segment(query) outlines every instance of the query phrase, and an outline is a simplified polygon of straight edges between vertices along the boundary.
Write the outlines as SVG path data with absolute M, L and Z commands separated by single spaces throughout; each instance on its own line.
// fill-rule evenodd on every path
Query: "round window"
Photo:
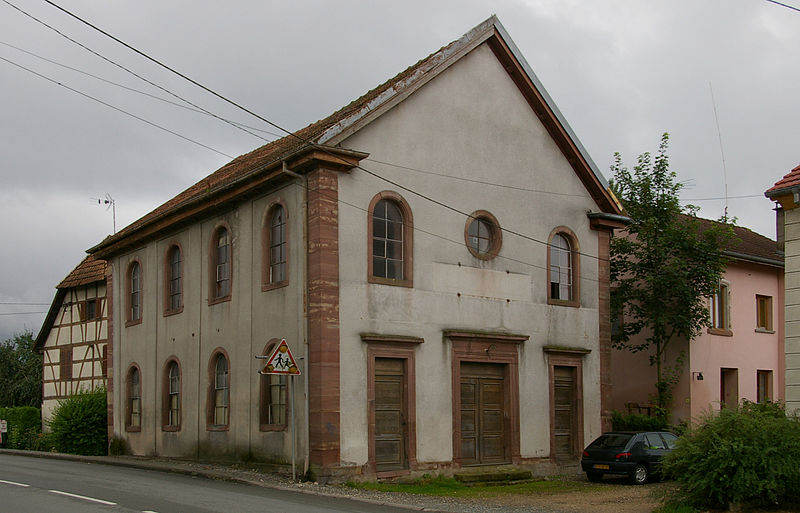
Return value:
M 472 255 L 478 258 L 486 260 L 493 258 L 499 251 L 501 239 L 501 231 L 495 217 L 484 211 L 474 212 L 468 219 L 465 236 L 468 249 Z

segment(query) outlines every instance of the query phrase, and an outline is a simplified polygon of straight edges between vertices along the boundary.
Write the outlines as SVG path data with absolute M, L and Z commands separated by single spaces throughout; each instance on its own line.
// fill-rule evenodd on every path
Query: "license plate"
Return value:
M 609 470 L 609 465 L 603 464 L 594 464 L 593 467 L 594 469 Z

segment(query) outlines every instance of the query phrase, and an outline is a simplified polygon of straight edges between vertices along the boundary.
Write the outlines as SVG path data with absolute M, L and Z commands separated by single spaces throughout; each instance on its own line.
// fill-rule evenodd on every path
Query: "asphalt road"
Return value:
M 0 454 L 0 512 L 29 513 L 74 513 L 115 512 L 172 513 L 245 513 L 253 512 L 290 513 L 350 512 L 357 513 L 407 513 L 408 509 L 365 503 L 343 498 L 316 495 L 151 471 L 87 463 L 35 458 Z

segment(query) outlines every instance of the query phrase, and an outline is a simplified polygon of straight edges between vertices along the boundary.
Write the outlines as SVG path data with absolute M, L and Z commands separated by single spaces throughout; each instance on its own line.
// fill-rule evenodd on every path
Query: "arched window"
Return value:
M 131 431 L 139 431 L 141 428 L 141 386 L 140 373 L 137 366 L 133 365 L 129 369 L 126 382 L 126 430 Z
M 211 429 L 227 429 L 229 422 L 230 396 L 230 387 L 229 364 L 227 357 L 222 351 L 217 351 L 212 357 L 210 371 L 211 376 L 208 418 L 208 422 Z
M 227 298 L 231 295 L 231 245 L 228 231 L 225 227 L 221 227 L 216 230 L 213 238 L 212 257 L 212 263 L 211 267 L 212 273 L 212 281 L 211 300 L 217 300 Z
M 370 258 L 368 264 L 369 282 L 407 286 L 412 286 L 413 227 L 410 209 L 400 195 L 390 192 L 383 192 L 373 198 L 369 211 L 369 238 Z
M 559 227 L 551 233 L 548 250 L 548 261 L 549 277 L 548 300 L 549 304 L 557 304 L 567 306 L 579 306 L 579 265 L 577 239 L 567 227 Z
M 141 267 L 138 261 L 133 261 L 128 268 L 128 278 L 127 282 L 128 296 L 128 323 L 136 323 L 141 321 L 142 317 L 142 284 Z
M 183 281 L 182 277 L 183 273 L 182 254 L 180 247 L 176 245 L 172 245 L 167 253 L 166 270 L 165 276 L 166 278 L 165 291 L 166 289 L 165 308 L 165 313 L 177 313 L 182 309 L 183 305 L 182 295 Z
M 262 374 L 260 377 L 260 427 L 261 431 L 280 430 L 285 429 L 287 424 L 287 378 L 285 375 L 271 374 Z M 278 343 L 278 339 L 272 339 L 268 344 L 264 351 L 263 355 L 270 356 Z
M 169 431 L 176 431 L 180 429 L 181 421 L 181 374 L 178 362 L 174 359 L 170 359 L 165 367 L 163 387 L 162 404 L 162 429 Z
M 265 250 L 263 276 L 263 284 L 265 289 L 274 288 L 278 286 L 285 285 L 288 279 L 287 269 L 288 255 L 288 243 L 286 209 L 282 204 L 277 204 L 269 210 L 264 230 L 264 246 Z
M 467 219 L 465 234 L 467 248 L 473 256 L 483 260 L 489 260 L 495 257 L 498 253 L 502 244 L 502 233 L 497 220 L 491 213 L 482 210 L 472 213 Z

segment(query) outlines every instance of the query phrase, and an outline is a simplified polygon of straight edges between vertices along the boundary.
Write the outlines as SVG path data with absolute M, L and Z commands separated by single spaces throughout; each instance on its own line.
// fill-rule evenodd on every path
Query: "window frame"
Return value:
M 280 199 L 271 203 L 266 210 L 263 222 L 262 231 L 262 291 L 266 291 L 287 286 L 289 282 L 289 227 L 288 210 L 285 203 Z M 283 212 L 283 240 L 279 244 L 282 248 L 284 258 L 282 262 L 283 268 L 283 278 L 279 280 L 274 280 L 272 271 L 273 267 L 272 258 L 273 235 L 272 231 L 274 218 L 276 213 L 279 209 Z
M 184 307 L 183 295 L 184 275 L 184 265 L 183 250 L 181 245 L 176 242 L 172 242 L 168 247 L 164 255 L 164 302 L 163 315 L 166 316 L 174 315 L 182 312 Z M 176 253 L 180 256 L 177 263 L 179 266 L 179 274 L 176 278 L 174 274 L 174 266 L 173 257 Z M 173 306 L 173 301 L 176 296 L 179 303 L 177 307 Z M 178 293 L 173 290 L 173 284 L 177 282 Z
M 412 212 L 408 204 L 402 196 L 392 191 L 382 191 L 374 196 L 369 205 L 367 212 L 367 279 L 369 283 L 409 287 L 413 287 L 413 217 Z M 373 251 L 374 211 L 380 201 L 387 201 L 399 208 L 402 217 L 403 235 L 402 265 L 403 275 L 402 279 L 387 278 L 374 275 Z
M 206 414 L 206 427 L 207 431 L 228 431 L 230 427 L 231 411 L 231 370 L 230 359 L 227 352 L 222 348 L 218 348 L 213 351 L 209 360 L 208 377 L 207 409 Z M 217 390 L 227 390 L 227 394 L 223 394 L 226 404 L 222 405 L 226 412 L 225 422 L 221 424 L 216 423 L 216 411 L 218 407 L 217 402 Z M 217 381 L 217 367 L 219 359 L 224 359 L 227 367 L 227 387 L 219 388 Z
M 270 374 L 263 374 L 259 376 L 259 387 L 260 391 L 259 404 L 259 427 L 260 431 L 283 431 L 288 429 L 288 378 L 286 375 Z M 269 422 L 272 403 L 271 387 L 276 386 L 282 388 L 282 392 L 283 404 L 278 403 L 278 407 L 283 406 L 283 423 Z M 274 350 L 280 342 L 278 338 L 273 338 L 268 342 L 263 351 L 263 355 L 268 357 Z M 274 384 L 271 382 L 273 378 L 277 378 L 278 383 Z
M 764 333 L 775 333 L 773 326 L 773 305 L 772 296 L 756 294 L 756 327 L 755 332 Z M 763 320 L 762 317 L 762 304 L 764 305 L 763 312 Z
M 125 432 L 140 432 L 142 428 L 142 392 L 141 394 L 142 381 L 141 370 L 137 364 L 133 363 L 129 367 L 126 373 L 125 386 Z M 133 387 L 132 378 L 135 374 L 137 378 L 136 395 L 132 394 Z M 138 423 L 134 423 L 134 415 L 138 415 Z M 134 411 L 134 403 L 139 411 L 137 412 Z
M 550 305 L 573 307 L 580 307 L 580 296 L 581 292 L 580 287 L 581 280 L 580 265 L 580 247 L 577 236 L 571 229 L 565 226 L 558 226 L 552 230 L 548 237 L 547 250 L 546 284 L 547 302 Z M 570 299 L 563 299 L 559 297 L 553 297 L 552 288 L 554 282 L 551 281 L 554 263 L 553 262 L 553 251 L 554 247 L 552 244 L 556 236 L 562 236 L 569 247 L 570 266 L 569 270 L 570 286 L 569 284 Z M 558 267 L 559 277 L 561 276 L 561 266 Z M 562 251 L 562 248 L 555 248 Z
M 478 210 L 468 216 L 465 225 L 464 231 L 465 243 L 468 251 L 476 258 L 486 261 L 494 259 L 498 254 L 502 246 L 502 229 L 496 217 L 486 210 Z M 472 245 L 470 232 L 471 226 L 476 223 L 484 223 L 489 232 L 487 238 L 489 245 L 487 251 L 481 251 Z
M 183 413 L 182 408 L 182 369 L 179 361 L 176 356 L 171 356 L 165 363 L 163 371 L 162 392 L 162 431 L 174 432 L 181 430 Z M 173 392 L 172 385 L 172 370 L 175 369 L 177 374 L 177 391 Z M 177 421 L 174 423 L 172 415 L 173 411 L 177 411 Z M 176 399 L 177 407 L 173 409 L 173 395 Z
M 773 378 L 774 374 L 772 370 L 762 369 L 758 369 L 756 372 L 756 403 L 764 403 L 773 401 L 773 393 L 774 387 Z M 766 380 L 763 384 L 762 382 L 762 377 Z M 761 397 L 763 392 L 763 398 Z
M 710 334 L 722 336 L 734 336 L 731 327 L 730 304 L 731 291 L 730 283 L 725 279 L 720 280 L 716 290 L 709 298 L 709 319 L 710 323 L 707 331 Z
M 59 353 L 59 381 L 71 381 L 73 378 L 73 347 L 69 345 L 67 346 L 61 346 Z
M 233 238 L 232 231 L 226 223 L 220 223 L 213 228 L 209 249 L 209 285 L 208 304 L 211 305 L 231 300 L 233 285 Z M 219 274 L 220 260 L 219 241 L 223 232 L 227 237 L 226 252 L 227 278 L 220 281 Z M 219 284 L 224 281 L 227 281 L 227 290 L 218 290 Z
M 126 327 L 132 326 L 142 323 L 143 319 L 143 270 L 140 260 L 137 258 L 131 261 L 127 266 L 125 283 L 126 301 Z M 136 271 L 136 280 L 134 283 L 134 271 Z

